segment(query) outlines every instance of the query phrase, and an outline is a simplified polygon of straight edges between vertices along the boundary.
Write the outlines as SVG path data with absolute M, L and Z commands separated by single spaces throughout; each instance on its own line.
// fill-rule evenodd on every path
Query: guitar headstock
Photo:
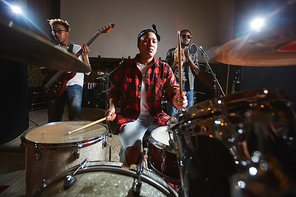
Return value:
M 111 29 L 115 27 L 115 25 L 110 23 L 108 25 L 103 28 L 99 30 L 101 33 L 106 33 L 111 30 Z M 100 31 L 100 30 L 101 30 L 102 31 Z
M 115 25 L 110 23 L 111 24 L 109 24 L 103 28 L 100 28 L 92 37 L 86 44 L 88 46 L 100 35 L 103 33 L 107 33 L 111 29 L 115 27 Z

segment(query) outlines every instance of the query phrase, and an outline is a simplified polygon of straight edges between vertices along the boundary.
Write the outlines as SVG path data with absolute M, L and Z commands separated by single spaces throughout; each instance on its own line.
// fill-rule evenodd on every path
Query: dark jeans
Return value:
M 68 112 L 69 116 L 68 117 L 70 121 L 75 120 L 82 120 L 81 112 L 81 108 L 82 98 L 83 89 L 84 88 L 79 85 L 75 85 L 71 86 L 67 86 L 66 89 L 63 94 L 59 97 L 53 98 L 49 98 L 48 107 L 48 122 L 51 122 L 62 121 L 62 118 L 64 110 L 66 103 L 68 103 Z

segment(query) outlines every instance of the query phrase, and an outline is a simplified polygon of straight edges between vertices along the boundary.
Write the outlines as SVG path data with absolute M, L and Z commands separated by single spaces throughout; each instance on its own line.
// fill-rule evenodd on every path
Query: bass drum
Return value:
M 235 93 L 221 98 L 217 98 L 205 101 L 195 105 L 186 110 L 171 117 L 171 122 L 178 122 L 170 126 L 174 135 L 174 139 L 177 145 L 178 155 L 183 195 L 185 196 L 273 196 L 290 191 L 295 192 L 295 180 L 296 152 L 295 133 L 296 129 L 295 120 L 295 115 L 291 107 L 291 103 L 279 90 L 263 89 Z
M 66 122 L 53 122 L 26 130 L 21 138 L 23 143 L 21 144 L 25 146 L 26 162 L 25 164 L 26 168 L 26 196 L 31 196 L 43 185 L 49 184 L 53 179 L 66 170 L 80 163 L 87 158 L 90 160 L 106 160 L 106 147 L 105 149 L 106 141 L 107 129 L 105 125 L 98 124 L 76 132 L 71 134 L 68 133 L 87 124 L 92 123 L 89 121 L 70 121 Z
M 71 174 L 79 168 L 79 165 L 78 165 L 62 174 L 48 185 L 40 189 L 36 194 L 36 196 L 105 196 L 116 196 L 121 197 L 136 196 L 133 191 L 135 181 L 140 177 L 142 184 L 140 188 L 140 192 L 138 196 L 170 196 L 174 197 L 179 195 L 164 180 L 155 174 L 143 168 L 142 174 L 139 175 L 135 170 L 129 170 L 122 167 L 122 163 L 116 162 L 106 162 L 92 161 L 84 168 L 77 171 L 75 175 L 76 181 L 69 189 L 65 190 L 64 185 L 65 177 L 69 174 Z

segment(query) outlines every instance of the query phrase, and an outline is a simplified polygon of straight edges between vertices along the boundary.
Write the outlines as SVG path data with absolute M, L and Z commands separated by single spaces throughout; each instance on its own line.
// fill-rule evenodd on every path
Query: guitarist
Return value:
M 66 89 L 60 96 L 54 97 L 49 97 L 48 108 L 48 122 L 62 121 L 62 117 L 66 103 L 68 103 L 69 120 L 82 120 L 81 111 L 82 96 L 83 92 L 84 77 L 84 73 L 64 73 L 69 79 L 66 85 Z M 75 54 L 82 48 L 82 54 L 77 58 L 83 62 L 90 67 L 90 63 L 88 57 L 89 49 L 86 44 L 81 45 L 71 44 L 69 40 L 70 30 L 71 30 L 70 26 L 68 22 L 60 19 L 52 19 L 48 21 L 51 27 L 52 33 L 55 39 L 59 43 L 56 47 L 62 50 L 68 51 Z M 91 73 L 87 73 L 88 76 Z M 44 73 L 43 71 L 41 70 L 42 73 Z

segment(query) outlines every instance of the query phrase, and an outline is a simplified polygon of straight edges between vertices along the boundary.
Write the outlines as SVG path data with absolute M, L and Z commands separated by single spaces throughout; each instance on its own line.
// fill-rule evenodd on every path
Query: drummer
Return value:
M 143 141 L 144 135 L 150 134 L 153 129 L 160 126 L 165 126 L 170 117 L 162 109 L 162 97 L 164 96 L 168 102 L 178 109 L 184 109 L 188 103 L 185 91 L 180 94 L 179 86 L 171 69 L 167 63 L 158 60 L 154 58 L 157 51 L 158 44 L 160 37 L 155 25 L 152 25 L 153 29 L 145 29 L 140 32 L 137 38 L 137 45 L 139 52 L 134 59 L 124 61 L 118 68 L 113 81 L 111 85 L 108 97 L 109 101 L 109 108 L 106 113 L 106 121 L 115 121 L 116 130 L 119 134 L 121 145 L 121 149 L 119 153 L 120 161 L 126 166 L 133 164 L 139 164 L 143 161 L 141 159 L 143 147 Z M 121 110 L 117 115 L 115 107 L 121 98 Z

